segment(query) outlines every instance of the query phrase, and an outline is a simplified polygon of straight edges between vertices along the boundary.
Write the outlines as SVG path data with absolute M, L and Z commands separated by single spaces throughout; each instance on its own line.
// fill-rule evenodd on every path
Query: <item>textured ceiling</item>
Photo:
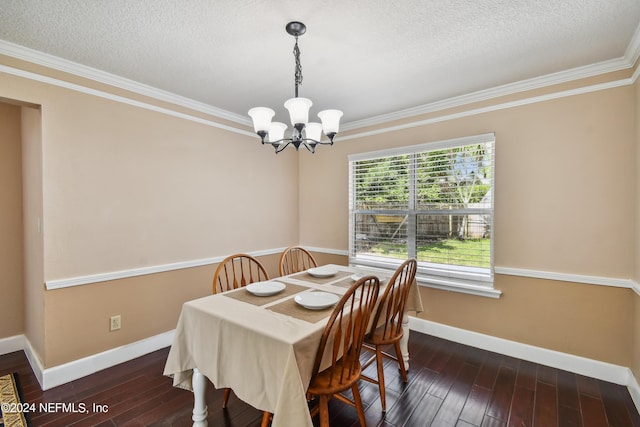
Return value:
M 351 123 L 507 84 L 628 56 L 640 19 L 640 0 L 263 0 L 0 0 L 0 39 L 129 79 L 233 113 L 240 120 L 248 120 L 246 113 L 252 106 L 268 106 L 278 110 L 279 121 L 289 121 L 280 108 L 285 99 L 293 96 L 293 38 L 283 30 L 287 22 L 298 19 L 307 25 L 307 33 L 299 39 L 304 80 L 299 95 L 313 99 L 312 114 L 329 107 L 344 110 L 343 123 Z

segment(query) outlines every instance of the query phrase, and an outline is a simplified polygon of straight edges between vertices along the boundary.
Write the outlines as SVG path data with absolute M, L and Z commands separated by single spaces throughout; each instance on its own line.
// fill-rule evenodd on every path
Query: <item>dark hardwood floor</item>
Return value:
M 361 393 L 366 409 L 367 425 L 391 427 L 410 426 L 420 427 L 431 426 L 485 427 L 492 426 L 561 426 L 617 426 L 640 426 L 640 418 L 626 387 L 605 382 L 413 332 L 410 341 L 411 363 L 408 383 L 403 384 L 394 364 L 386 364 L 387 398 L 387 414 L 382 416 L 377 387 L 361 381 Z M 51 412 L 35 412 L 30 414 L 32 426 L 190 426 L 193 398 L 190 392 L 172 387 L 170 378 L 161 376 L 169 349 L 163 349 L 145 356 L 55 388 L 42 393 L 22 351 L 0 356 L 0 375 L 17 371 L 25 403 L 35 403 L 37 408 L 41 402 L 68 404 L 66 408 L 50 404 Z M 260 426 L 262 413 L 232 396 L 227 410 L 221 410 L 222 393 L 210 385 L 207 394 L 209 413 L 209 426 Z M 333 400 L 330 406 L 332 426 L 358 426 L 357 416 L 353 408 Z M 82 410 L 81 402 L 89 413 L 69 412 L 70 409 Z

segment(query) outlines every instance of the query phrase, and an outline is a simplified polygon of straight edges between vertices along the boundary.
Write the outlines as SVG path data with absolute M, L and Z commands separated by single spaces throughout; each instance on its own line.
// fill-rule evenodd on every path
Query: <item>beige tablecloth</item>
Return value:
M 286 290 L 262 304 L 243 294 L 244 289 L 232 291 L 238 295 L 217 294 L 187 302 L 183 306 L 163 374 L 173 377 L 174 386 L 192 390 L 191 381 L 192 372 L 195 367 L 218 388 L 232 388 L 237 397 L 258 409 L 274 413 L 272 426 L 312 426 L 306 399 L 306 394 L 317 349 L 326 321 L 332 310 L 324 310 L 324 317 L 318 313 L 309 313 L 314 319 L 306 319 L 294 312 L 299 309 L 290 301 L 297 294 L 313 288 L 341 294 L 347 290 L 344 281 L 348 274 L 337 274 L 332 280 L 314 284 L 298 273 L 287 277 L 273 279 L 288 285 Z M 407 302 L 408 310 L 422 312 L 422 303 L 415 283 Z M 331 265 L 343 273 L 362 273 L 363 269 Z

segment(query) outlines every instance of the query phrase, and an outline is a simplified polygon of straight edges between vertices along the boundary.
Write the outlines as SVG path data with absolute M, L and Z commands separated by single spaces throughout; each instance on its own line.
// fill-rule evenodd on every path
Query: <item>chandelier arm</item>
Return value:
M 316 144 L 327 145 L 331 143 L 328 141 L 317 140 L 310 138 L 302 138 L 301 142 L 302 141 L 304 143 L 310 142 L 314 144 Z
M 277 154 L 285 149 L 291 142 L 291 140 L 289 139 L 283 139 L 279 141 L 288 141 L 284 144 L 281 144 L 277 142 L 272 143 L 275 149 L 275 153 Z
M 315 144 L 308 144 L 307 142 L 303 142 L 303 144 L 308 151 L 312 153 L 315 153 Z
M 302 143 L 306 145 L 306 144 L 319 145 L 328 145 L 332 143 L 328 141 L 319 141 L 314 139 L 308 138 L 302 138 Z

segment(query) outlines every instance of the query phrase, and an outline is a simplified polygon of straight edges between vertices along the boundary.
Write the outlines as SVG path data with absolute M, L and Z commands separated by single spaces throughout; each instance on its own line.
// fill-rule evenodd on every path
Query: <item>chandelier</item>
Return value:
M 256 107 L 249 110 L 248 115 L 252 118 L 255 132 L 260 136 L 262 144 L 271 144 L 277 153 L 285 149 L 288 145 L 292 144 L 296 150 L 302 145 L 314 154 L 317 145 L 322 144 L 332 145 L 335 136 L 338 132 L 340 118 L 343 114 L 342 111 L 332 109 L 322 111 L 318 113 L 321 123 L 309 122 L 309 110 L 312 105 L 312 101 L 306 98 L 298 97 L 298 88 L 302 83 L 302 69 L 300 61 L 300 51 L 298 47 L 298 37 L 306 33 L 306 27 L 303 23 L 294 21 L 285 26 L 287 33 L 295 37 L 295 43 L 293 51 L 295 62 L 295 97 L 287 100 L 284 104 L 289 113 L 291 123 L 293 127 L 291 137 L 285 139 L 284 134 L 288 126 L 284 123 L 271 121 L 275 113 L 272 109 L 265 107 Z M 321 141 L 322 131 L 329 140 Z

